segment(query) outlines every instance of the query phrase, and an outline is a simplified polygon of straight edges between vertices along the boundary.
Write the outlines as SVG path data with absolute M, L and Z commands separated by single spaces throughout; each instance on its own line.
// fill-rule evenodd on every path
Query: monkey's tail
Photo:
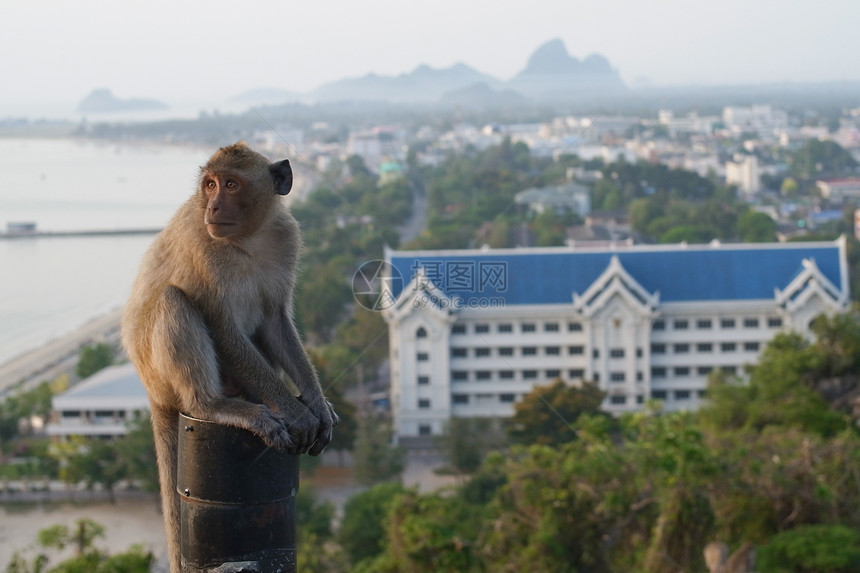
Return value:
M 164 520 L 170 569 L 171 573 L 179 573 L 181 566 L 180 543 L 180 505 L 177 488 L 178 426 L 178 411 L 153 405 L 151 416 L 155 439 L 156 453 L 158 465 L 162 508 Z

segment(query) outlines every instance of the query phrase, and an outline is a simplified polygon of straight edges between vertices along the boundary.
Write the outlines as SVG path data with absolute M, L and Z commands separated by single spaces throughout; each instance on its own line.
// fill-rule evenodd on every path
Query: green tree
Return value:
M 89 440 L 75 453 L 68 458 L 66 466 L 61 471 L 64 481 L 73 484 L 84 482 L 89 490 L 98 484 L 103 486 L 108 493 L 111 503 L 116 503 L 114 492 L 114 486 L 128 475 L 126 464 L 118 454 L 116 441 L 107 441 L 96 438 Z
M 390 422 L 381 416 L 370 413 L 359 419 L 358 430 L 354 451 L 355 463 L 355 477 L 360 483 L 369 485 L 380 482 L 398 479 L 404 468 L 404 451 L 400 448 L 391 444 L 391 433 Z
M 84 347 L 81 351 L 78 363 L 76 367 L 76 373 L 79 378 L 84 379 L 109 366 L 113 363 L 115 356 L 115 350 L 111 345 L 104 343 L 97 343 L 97 344 Z
M 71 529 L 64 525 L 51 526 L 40 531 L 37 538 L 37 546 L 25 552 L 16 552 L 5 569 L 6 573 L 114 573 L 149 573 L 155 557 L 140 546 L 132 546 L 124 552 L 111 555 L 94 547 L 93 543 L 97 538 L 104 537 L 104 526 L 89 519 L 79 519 Z M 44 552 L 45 549 L 59 551 L 70 545 L 75 549 L 74 556 L 63 561 L 47 570 L 51 559 L 50 555 Z M 28 559 L 25 553 L 37 551 L 36 555 Z
M 155 492 L 159 490 L 159 486 L 153 430 L 148 413 L 144 413 L 137 416 L 129 424 L 128 433 L 114 444 L 118 462 L 123 469 L 122 477 L 136 480 L 144 491 Z
M 353 566 L 364 560 L 375 558 L 382 552 L 389 509 L 395 497 L 406 491 L 400 483 L 389 482 L 378 484 L 366 491 L 353 495 L 344 505 L 343 516 L 337 536 L 339 542 Z
M 858 164 L 851 154 L 834 141 L 826 140 L 810 139 L 799 149 L 791 153 L 788 158 L 788 164 L 793 177 L 807 180 L 830 176 L 843 176 L 853 173 Z
M 756 242 L 769 242 L 774 240 L 776 235 L 776 223 L 767 215 L 763 213 L 748 210 L 740 215 L 737 225 L 737 231 L 738 235 L 742 241 L 751 243 Z
M 577 437 L 573 425 L 582 414 L 600 415 L 600 407 L 606 395 L 593 383 L 584 383 L 580 386 L 571 386 L 560 379 L 547 386 L 536 387 L 514 406 L 514 414 L 506 423 L 508 435 L 514 443 L 525 444 L 558 444 L 570 441 Z
M 757 562 L 762 571 L 809 573 L 836 573 L 848 571 L 860 571 L 860 533 L 855 529 L 839 525 L 810 525 L 778 533 L 759 552 Z

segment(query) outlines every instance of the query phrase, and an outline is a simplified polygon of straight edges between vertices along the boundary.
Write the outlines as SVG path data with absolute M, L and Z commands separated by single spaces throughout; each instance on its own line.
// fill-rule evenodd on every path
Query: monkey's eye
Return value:
M 238 189 L 238 185 L 235 181 L 231 180 L 227 180 L 225 185 L 229 192 L 230 191 L 234 191 Z
M 210 180 L 206 182 L 205 185 L 207 189 L 214 190 L 216 187 L 216 183 L 212 180 Z

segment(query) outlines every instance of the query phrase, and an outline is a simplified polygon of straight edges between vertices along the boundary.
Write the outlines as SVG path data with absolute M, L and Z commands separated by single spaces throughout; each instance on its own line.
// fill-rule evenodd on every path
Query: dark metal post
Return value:
M 299 485 L 299 457 L 266 446 L 257 436 L 248 431 L 180 415 L 177 488 L 180 497 L 182 573 L 294 573 L 296 569 L 295 515 L 295 498 Z

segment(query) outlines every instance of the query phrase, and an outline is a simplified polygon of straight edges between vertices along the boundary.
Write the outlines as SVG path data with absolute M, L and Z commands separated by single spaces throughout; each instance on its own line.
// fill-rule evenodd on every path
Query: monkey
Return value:
M 293 319 L 293 298 L 301 240 L 299 225 L 280 200 L 292 187 L 292 169 L 287 159 L 273 163 L 241 142 L 220 149 L 200 168 L 197 187 L 156 238 L 144 256 L 122 315 L 121 340 L 145 387 L 149 397 L 171 573 L 178 573 L 181 567 L 176 463 L 179 413 L 252 431 L 268 446 L 318 456 L 329 443 L 339 417 L 324 396 L 317 374 L 303 347 Z

